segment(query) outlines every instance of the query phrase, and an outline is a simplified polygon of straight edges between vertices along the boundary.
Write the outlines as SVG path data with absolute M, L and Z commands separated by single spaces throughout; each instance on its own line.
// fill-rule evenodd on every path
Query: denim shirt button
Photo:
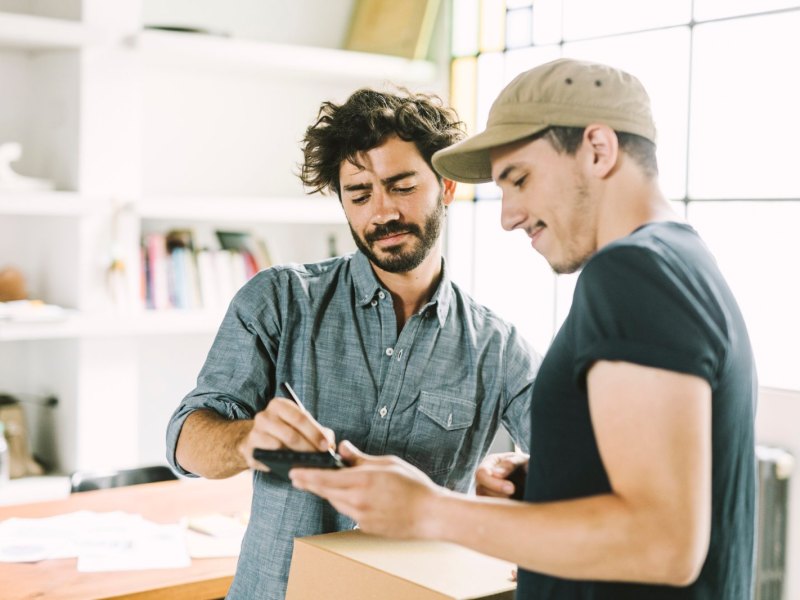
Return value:
M 390 347 L 385 350 L 386 355 L 390 357 L 392 356 L 394 352 L 393 348 Z
M 387 407 L 385 406 L 384 406 L 380 409 L 379 413 L 381 418 L 385 418 L 385 417 L 388 413 Z

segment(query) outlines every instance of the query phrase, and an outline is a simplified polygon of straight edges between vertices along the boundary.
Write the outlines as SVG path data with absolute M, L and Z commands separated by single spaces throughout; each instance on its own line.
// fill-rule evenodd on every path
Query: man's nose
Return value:
M 504 191 L 501 201 L 501 225 L 505 231 L 511 231 L 521 225 L 525 219 L 521 204 Z
M 373 192 L 373 205 L 375 208 L 374 221 L 378 223 L 384 223 L 399 219 L 399 211 L 396 203 L 391 194 L 382 189 L 378 189 Z

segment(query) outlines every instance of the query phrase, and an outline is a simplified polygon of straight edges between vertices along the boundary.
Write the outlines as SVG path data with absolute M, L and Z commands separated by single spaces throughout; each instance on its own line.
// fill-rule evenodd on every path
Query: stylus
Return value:
M 288 393 L 290 397 L 300 408 L 303 411 L 310 415 L 309 411 L 308 411 L 295 392 L 291 386 L 288 382 L 284 382 L 283 385 L 284 388 Z M 341 459 L 337 453 L 329 446 L 327 450 L 332 457 L 338 461 L 341 461 Z

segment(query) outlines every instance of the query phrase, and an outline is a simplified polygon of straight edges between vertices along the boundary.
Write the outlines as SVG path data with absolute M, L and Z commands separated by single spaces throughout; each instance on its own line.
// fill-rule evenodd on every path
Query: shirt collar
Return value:
M 352 260 L 352 275 L 355 286 L 358 303 L 362 306 L 369 304 L 382 289 L 381 285 L 374 273 L 367 257 L 359 250 L 354 253 Z M 428 303 L 419 311 L 430 315 L 434 310 L 441 327 L 445 325 L 453 295 L 452 286 L 444 257 L 442 263 L 442 273 L 439 286 Z

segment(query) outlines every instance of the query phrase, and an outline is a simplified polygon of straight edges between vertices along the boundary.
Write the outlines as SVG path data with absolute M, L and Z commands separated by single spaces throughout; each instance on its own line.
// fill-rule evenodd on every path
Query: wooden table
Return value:
M 196 600 L 225 597 L 235 572 L 237 558 L 217 558 L 193 559 L 190 567 L 175 569 L 89 573 L 77 572 L 77 558 L 42 561 L 34 564 L 0 563 L 0 598 L 7 600 L 39 599 L 78 600 L 121 598 L 133 599 Z M 69 498 L 53 501 L 0 507 L 0 520 L 12 517 L 45 517 L 80 510 L 104 511 L 119 510 L 139 514 L 151 521 L 161 523 L 177 523 L 181 517 L 215 513 L 234 514 L 249 510 L 252 488 L 250 472 L 225 480 L 187 480 L 163 482 L 73 494 Z

